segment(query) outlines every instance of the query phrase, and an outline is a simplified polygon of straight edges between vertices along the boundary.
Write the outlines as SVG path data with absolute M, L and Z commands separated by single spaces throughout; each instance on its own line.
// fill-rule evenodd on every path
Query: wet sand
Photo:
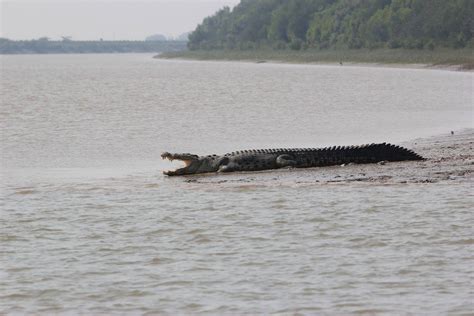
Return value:
M 293 168 L 256 172 L 242 172 L 227 174 L 211 174 L 181 177 L 185 182 L 200 184 L 208 184 L 265 185 L 303 185 L 340 184 L 358 182 L 380 184 L 429 183 L 438 183 L 442 182 L 449 183 L 472 182 L 474 177 L 474 129 L 467 129 L 453 133 L 449 133 L 441 135 L 404 142 L 399 144 L 414 151 L 427 159 L 423 161 L 391 162 L 381 162 L 374 164 L 353 164 L 325 167 L 298 169 Z

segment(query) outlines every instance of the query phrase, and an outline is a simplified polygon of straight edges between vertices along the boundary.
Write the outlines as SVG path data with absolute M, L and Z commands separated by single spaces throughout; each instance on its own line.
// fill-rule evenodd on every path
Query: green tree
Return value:
M 393 48 L 401 47 L 412 48 L 433 48 L 439 46 L 462 47 L 473 44 L 472 35 L 474 20 L 474 0 L 242 0 L 234 9 L 224 8 L 204 20 L 189 36 L 189 49 L 247 49 L 267 46 L 280 49 L 286 47 L 297 49 L 308 46 L 317 48 L 342 47 L 354 48 L 387 46 Z

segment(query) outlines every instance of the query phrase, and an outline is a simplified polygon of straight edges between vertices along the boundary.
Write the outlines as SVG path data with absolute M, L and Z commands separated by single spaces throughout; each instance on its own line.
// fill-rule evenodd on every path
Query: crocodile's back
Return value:
M 372 163 L 384 161 L 424 160 L 421 156 L 408 149 L 395 145 L 384 143 L 378 144 L 370 144 L 358 146 L 338 146 L 322 148 L 287 148 L 248 150 L 239 151 L 226 154 L 223 156 L 233 158 L 234 162 L 238 164 L 241 170 L 255 170 L 274 169 L 280 167 L 276 161 L 278 157 L 284 157 L 288 161 L 294 161 L 291 166 L 299 168 L 326 166 L 350 163 Z

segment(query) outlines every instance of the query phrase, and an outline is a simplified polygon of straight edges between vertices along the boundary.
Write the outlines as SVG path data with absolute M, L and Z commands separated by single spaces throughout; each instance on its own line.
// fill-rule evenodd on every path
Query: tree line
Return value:
M 270 48 L 279 49 L 333 48 L 340 49 L 375 48 L 404 48 L 433 49 L 437 47 L 449 47 L 453 48 L 474 47 L 472 36 L 474 29 L 474 0 L 242 0 L 232 10 L 226 6 L 212 16 L 205 18 L 189 36 L 188 48 L 192 50 L 203 49 L 241 49 Z

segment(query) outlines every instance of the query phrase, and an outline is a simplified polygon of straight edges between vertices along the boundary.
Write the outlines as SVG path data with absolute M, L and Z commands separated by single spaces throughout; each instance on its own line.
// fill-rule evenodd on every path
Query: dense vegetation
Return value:
M 0 54 L 36 54 L 59 53 L 119 53 L 142 52 L 166 52 L 186 49 L 186 41 L 73 41 L 69 40 L 55 41 L 51 41 L 46 38 L 41 38 L 36 40 L 20 41 L 14 41 L 3 38 L 0 38 Z
M 323 49 L 328 48 L 338 49 L 381 48 L 422 48 L 449 47 L 454 48 L 473 47 L 472 32 L 474 28 L 474 0 L 243 0 L 232 10 L 226 7 L 204 20 L 189 36 L 188 46 L 191 50 L 272 48 L 277 49 L 291 48 L 297 50 L 309 48 Z

